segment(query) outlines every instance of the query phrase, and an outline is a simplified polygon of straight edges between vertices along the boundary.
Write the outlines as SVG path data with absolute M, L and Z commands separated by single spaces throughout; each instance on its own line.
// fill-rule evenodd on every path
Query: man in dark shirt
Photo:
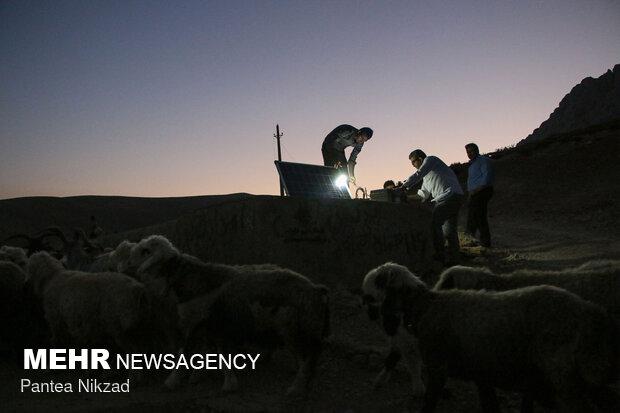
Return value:
M 485 247 L 491 247 L 491 239 L 487 215 L 487 205 L 493 194 L 494 171 L 491 159 L 486 156 L 480 155 L 478 146 L 474 143 L 469 143 L 465 147 L 469 161 L 467 188 L 469 193 L 468 209 L 466 233 L 474 239 L 478 230 L 480 234 L 480 244 Z
M 337 127 L 328 134 L 325 138 L 322 145 L 322 153 L 325 166 L 329 166 L 339 168 L 346 168 L 350 181 L 355 183 L 354 169 L 356 164 L 356 160 L 365 142 L 371 138 L 373 134 L 373 130 L 365 126 L 359 130 L 353 126 L 344 124 Z M 344 150 L 348 147 L 354 147 L 347 161 Z

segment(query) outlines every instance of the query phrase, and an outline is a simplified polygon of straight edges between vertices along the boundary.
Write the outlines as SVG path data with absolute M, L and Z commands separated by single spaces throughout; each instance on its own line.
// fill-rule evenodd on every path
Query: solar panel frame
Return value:
M 277 170 L 284 188 L 285 194 L 291 197 L 312 198 L 322 198 L 351 199 L 352 197 L 348 187 L 340 188 L 336 185 L 336 180 L 343 172 L 331 167 L 316 165 L 278 161 L 274 161 Z

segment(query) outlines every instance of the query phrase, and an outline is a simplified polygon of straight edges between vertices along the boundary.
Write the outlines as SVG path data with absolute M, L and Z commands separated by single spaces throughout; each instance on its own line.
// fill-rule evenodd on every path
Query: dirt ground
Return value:
M 151 383 L 131 387 L 130 394 L 40 393 L 19 393 L 20 378 L 62 381 L 76 381 L 77 377 L 62 373 L 26 372 L 14 364 L 3 362 L 0 371 L 0 409 L 4 412 L 78 412 L 82 411 L 151 412 L 257 412 L 274 411 L 333 412 L 394 412 L 417 411 L 421 401 L 409 396 L 409 378 L 404 366 L 400 364 L 387 385 L 377 390 L 372 389 L 371 381 L 380 370 L 386 342 L 378 327 L 369 321 L 359 306 L 359 292 L 340 290 L 331 292 L 332 314 L 332 334 L 320 361 L 316 381 L 305 399 L 287 399 L 284 394 L 294 375 L 294 363 L 290 355 L 284 351 L 277 352 L 270 362 L 258 363 L 258 370 L 240 373 L 240 390 L 234 394 L 222 394 L 219 390 L 223 379 L 217 372 L 205 374 L 197 383 L 191 383 L 176 391 L 166 391 L 162 385 L 163 377 L 150 377 Z M 575 233 L 557 226 L 550 226 L 540 222 L 521 223 L 513 219 L 509 221 L 491 217 L 495 248 L 486 250 L 465 243 L 463 247 L 463 260 L 465 264 L 489 266 L 500 272 L 520 268 L 558 268 L 579 264 L 594 258 L 620 258 L 620 240 L 593 234 Z M 478 411 L 478 400 L 474 386 L 470 383 L 450 380 L 447 384 L 452 396 L 439 402 L 438 412 L 467 412 Z M 500 401 L 503 411 L 511 412 L 519 410 L 519 399 L 516 395 L 500 392 Z

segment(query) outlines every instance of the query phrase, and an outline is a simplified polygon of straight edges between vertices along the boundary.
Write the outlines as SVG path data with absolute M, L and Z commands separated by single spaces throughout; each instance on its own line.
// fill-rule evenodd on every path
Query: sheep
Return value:
M 50 328 L 52 345 L 65 348 L 74 345 L 85 348 L 107 346 L 126 351 L 130 353 L 152 349 L 151 344 L 159 345 L 168 350 L 175 350 L 178 339 L 176 329 L 176 308 L 173 303 L 166 302 L 152 295 L 145 286 L 127 275 L 111 272 L 100 273 L 95 276 L 82 272 L 65 270 L 60 262 L 43 251 L 31 256 L 27 267 L 35 296 L 42 301 L 45 318 Z
M 13 351 L 19 347 L 21 333 L 23 326 L 21 318 L 24 308 L 24 299 L 23 292 L 26 275 L 22 269 L 13 262 L 5 261 L 0 261 L 0 345 L 2 350 Z
M 392 373 L 400 359 L 404 356 L 404 360 L 412 382 L 411 395 L 415 397 L 422 396 L 425 391 L 425 387 L 422 377 L 420 358 L 417 342 L 414 336 L 409 334 L 400 327 L 394 335 L 388 335 L 388 354 L 384 360 L 384 367 L 380 372 L 373 380 L 373 388 L 377 389 L 389 381 Z M 366 308 L 369 318 L 373 321 L 378 321 L 381 325 L 380 318 L 381 314 L 380 309 L 380 304 L 376 302 L 372 296 L 368 295 L 364 295 L 362 299 L 362 305 Z
M 131 242 L 127 240 L 124 240 L 114 249 L 103 254 L 96 256 L 93 260 L 83 271 L 96 273 L 97 272 L 111 271 L 116 272 L 123 272 L 119 270 L 124 267 L 125 263 L 129 260 L 131 249 L 136 243 Z
M 135 275 L 141 280 L 159 290 L 162 294 L 167 293 L 169 288 L 175 293 L 179 303 L 183 303 L 199 296 L 213 292 L 240 272 L 232 266 L 219 264 L 205 263 L 193 256 L 181 253 L 167 238 L 161 235 L 152 235 L 143 239 L 132 247 L 129 258 L 119 269 L 123 273 Z
M 219 289 L 215 289 L 213 293 L 204 294 L 179 304 L 178 308 L 179 316 L 179 326 L 181 331 L 187 333 L 193 328 L 195 324 L 203 320 L 208 313 L 212 305 L 214 299 L 219 291 Z M 270 264 L 251 264 L 249 265 L 233 265 L 232 268 L 241 273 L 263 270 L 281 270 L 282 268 L 276 265 Z
M 508 274 L 498 275 L 485 268 L 455 266 L 443 272 L 434 288 L 437 290 L 454 288 L 462 290 L 466 289 L 503 291 L 533 285 L 552 285 L 571 292 L 606 309 L 620 327 L 620 261 L 605 260 L 607 261 L 591 261 L 580 266 L 560 271 L 519 270 Z
M 63 246 L 62 248 L 63 256 L 61 260 L 64 266 L 69 270 L 88 271 L 97 257 L 101 255 L 104 251 L 101 246 L 89 240 L 83 230 L 75 227 L 73 239 L 69 240 L 61 229 L 57 227 L 52 227 L 47 229 L 47 236 L 54 236 L 61 240 Z
M 153 235 L 142 240 L 132 248 L 126 271 L 137 273 L 139 278 L 148 284 L 157 285 L 160 291 L 173 293 L 178 299 L 180 313 L 192 313 L 185 306 L 198 308 L 190 322 L 186 322 L 185 328 L 187 335 L 183 351 L 188 352 L 201 348 L 205 343 L 216 346 L 220 351 L 232 353 L 245 343 L 264 345 L 269 351 L 282 342 L 301 362 L 295 379 L 288 390 L 287 394 L 301 394 L 305 391 L 313 376 L 323 340 L 329 333 L 329 320 L 328 291 L 326 287 L 314 284 L 304 276 L 271 264 L 239 266 L 205 263 L 194 257 L 180 252 L 162 235 Z M 222 391 L 232 391 L 237 389 L 236 376 L 230 371 L 226 371 Z M 180 372 L 175 372 L 165 382 L 169 388 L 177 387 L 183 378 Z
M 25 250 L 19 247 L 14 247 L 6 245 L 0 247 L 0 261 L 7 261 L 12 262 L 18 266 L 24 271 L 26 266 L 27 260 L 27 255 Z
M 590 391 L 600 389 L 617 377 L 618 346 L 613 323 L 602 308 L 580 298 L 574 294 L 553 286 L 534 286 L 503 292 L 432 290 L 405 267 L 394 263 L 387 263 L 372 270 L 365 276 L 362 286 L 365 296 L 380 304 L 385 332 L 393 336 L 401 325 L 418 338 L 422 359 L 429 375 L 422 411 L 434 411 L 447 376 L 474 381 L 477 385 L 481 404 L 484 410 L 498 410 L 494 387 L 522 391 L 527 400 L 534 399 L 545 404 L 551 402 L 566 411 L 586 411 L 591 409 Z
M 132 247 L 128 259 L 122 262 L 118 268 L 119 272 L 134 276 L 149 285 L 163 295 L 168 294 L 171 287 L 179 303 L 180 327 L 184 333 L 189 332 L 193 326 L 203 318 L 210 308 L 213 296 L 222 285 L 229 281 L 240 273 L 258 270 L 276 270 L 281 268 L 272 264 L 261 264 L 233 266 L 203 262 L 194 256 L 182 253 L 165 237 L 161 235 L 152 235 L 143 239 Z
M 2 286 L 0 290 L 3 295 L 8 294 L 5 298 L 10 298 L 11 293 L 20 290 L 24 285 L 26 278 L 26 274 L 19 266 L 12 262 L 8 261 L 0 261 L 0 282 Z
M 0 342 L 5 344 L 5 349 L 13 353 L 22 348 L 38 347 L 46 347 L 47 326 L 43 318 L 41 306 L 33 296 L 28 279 L 26 268 L 28 260 L 26 252 L 23 248 L 8 246 L 1 246 L 0 251 Z
M 287 391 L 287 395 L 299 395 L 304 393 L 313 377 L 324 339 L 329 335 L 329 314 L 328 291 L 326 287 L 314 284 L 307 278 L 290 270 L 278 269 L 276 270 L 259 270 L 242 272 L 222 286 L 217 293 L 212 295 L 210 308 L 202 320 L 191 329 L 187 338 L 184 351 L 190 353 L 198 351 L 205 342 L 217 348 L 220 353 L 236 353 L 246 344 L 257 345 L 269 351 L 283 344 L 299 361 L 299 367 L 295 379 Z M 222 391 L 234 391 L 237 387 L 237 380 L 232 371 L 226 370 Z M 168 378 L 166 386 L 173 388 L 180 384 L 180 376 L 176 374 Z

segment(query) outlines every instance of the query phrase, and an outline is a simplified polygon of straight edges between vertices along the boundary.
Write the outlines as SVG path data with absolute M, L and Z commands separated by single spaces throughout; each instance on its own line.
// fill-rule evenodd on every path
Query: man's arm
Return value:
M 418 170 L 403 182 L 403 186 L 406 188 L 409 188 L 417 183 L 423 179 L 433 168 L 435 163 L 432 157 L 426 157 Z
M 417 191 L 417 195 L 420 199 L 422 201 L 427 201 L 430 197 L 431 196 L 430 192 L 426 190 L 423 188 L 422 188 Z
M 364 144 L 363 143 L 359 143 L 354 146 L 349 158 L 349 162 L 351 162 L 354 164 L 356 164 L 356 160 L 358 155 L 361 151 L 363 147 Z
M 358 154 L 361 152 L 363 146 L 363 142 L 362 144 L 356 144 L 350 155 L 349 159 L 347 163 L 348 170 L 349 176 L 354 178 L 354 171 Z

